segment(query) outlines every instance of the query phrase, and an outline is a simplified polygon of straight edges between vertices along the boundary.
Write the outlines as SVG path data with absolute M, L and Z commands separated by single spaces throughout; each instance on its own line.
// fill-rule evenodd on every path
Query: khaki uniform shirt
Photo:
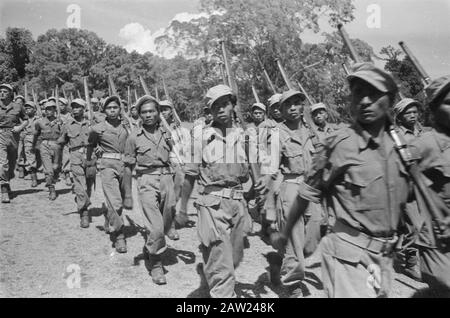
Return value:
M 6 106 L 0 103 L 0 128 L 12 128 L 20 124 L 20 120 L 26 120 L 29 118 L 26 114 L 24 106 L 20 106 L 22 105 L 12 102 Z
M 82 164 L 82 157 L 85 158 L 85 148 L 88 144 L 88 138 L 90 130 L 88 121 L 84 120 L 79 122 L 71 117 L 63 126 L 61 135 L 58 140 L 57 143 L 63 146 L 69 143 L 70 159 L 71 164 Z
M 54 121 L 49 121 L 49 119 L 45 117 L 40 119 L 36 121 L 35 126 L 35 130 L 34 134 L 39 136 L 44 140 L 50 140 L 55 141 L 61 136 L 62 128 L 62 124 L 60 120 L 56 119 L 52 120 Z

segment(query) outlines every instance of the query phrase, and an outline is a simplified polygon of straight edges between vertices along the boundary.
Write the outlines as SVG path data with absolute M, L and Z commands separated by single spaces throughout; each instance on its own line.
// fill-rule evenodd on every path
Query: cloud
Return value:
M 139 23 L 129 23 L 120 29 L 119 33 L 119 37 L 123 39 L 125 42 L 124 48 L 129 52 L 135 50 L 142 54 L 142 53 L 149 52 L 156 53 L 156 48 L 154 43 L 154 39 L 162 34 L 163 30 L 161 29 L 153 33 L 148 29 L 144 28 L 144 26 Z

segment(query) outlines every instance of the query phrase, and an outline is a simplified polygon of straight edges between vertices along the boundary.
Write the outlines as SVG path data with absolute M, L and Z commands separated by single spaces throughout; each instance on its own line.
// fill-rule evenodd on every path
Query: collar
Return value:
M 361 150 L 367 149 L 370 143 L 372 142 L 378 145 L 378 144 L 372 136 L 357 123 L 356 122 L 353 126 L 355 133 L 356 131 L 357 138 L 357 142 L 360 149 Z

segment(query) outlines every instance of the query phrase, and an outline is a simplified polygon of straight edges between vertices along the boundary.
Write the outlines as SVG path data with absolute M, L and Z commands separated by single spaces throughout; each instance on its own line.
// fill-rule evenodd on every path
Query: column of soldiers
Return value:
M 426 283 L 436 291 L 450 291 L 450 256 L 448 238 L 436 238 L 428 208 L 415 194 L 410 176 L 390 132 L 389 112 L 393 111 L 396 130 L 408 143 L 413 157 L 429 182 L 429 188 L 443 204 L 444 211 L 450 209 L 450 76 L 439 78 L 427 86 L 427 106 L 433 116 L 433 128 L 424 128 L 418 122 L 419 102 L 405 98 L 394 106 L 398 87 L 391 75 L 369 63 L 356 64 L 347 78 L 351 93 L 350 107 L 352 122 L 348 125 L 329 124 L 327 106 L 321 102 L 307 108 L 306 96 L 302 92 L 291 89 L 271 97 L 267 106 L 258 102 L 250 107 L 260 146 L 257 153 L 261 177 L 252 176 L 246 136 L 235 115 L 237 96 L 228 85 L 216 85 L 206 92 L 205 118 L 192 129 L 192 152 L 176 153 L 183 139 L 175 133 L 179 124 L 175 122 L 173 103 L 145 95 L 129 108 L 129 122 L 121 115 L 121 98 L 112 95 L 103 101 L 103 112 L 99 112 L 98 100 L 93 99 L 93 120 L 86 120 L 86 101 L 74 99 L 69 106 L 63 98 L 58 99 L 62 119 L 57 117 L 56 98 L 49 98 L 43 105 L 46 117 L 36 118 L 36 105 L 20 97 L 13 101 L 13 88 L 7 84 L 0 85 L 0 182 L 3 204 L 11 201 L 9 181 L 13 178 L 18 145 L 22 142 L 20 166 L 31 175 L 32 187 L 37 187 L 37 153 L 41 158 L 51 201 L 56 199 L 55 183 L 60 172 L 70 173 L 81 227 L 88 228 L 90 222 L 88 209 L 98 166 L 107 208 L 106 227 L 118 253 L 127 253 L 123 216 L 123 211 L 138 203 L 146 220 L 145 227 L 149 234 L 144 249 L 150 261 L 152 281 L 159 285 L 167 283 L 162 263 L 167 245 L 164 237 L 179 239 L 174 222 L 184 225 L 188 219 L 187 204 L 196 180 L 199 185 L 199 196 L 195 203 L 198 215 L 197 228 L 203 259 L 203 271 L 212 297 L 235 297 L 235 271 L 242 259 L 246 237 L 251 230 L 251 222 L 243 186 L 250 178 L 260 201 L 262 236 L 272 238 L 277 258 L 270 260 L 272 284 L 288 285 L 305 279 L 305 259 L 320 247 L 324 290 L 329 297 L 384 297 L 389 295 L 392 281 L 394 253 L 401 255 L 405 273 Z M 303 119 L 305 109 L 310 112 L 319 141 L 315 142 Z M 132 175 L 136 176 L 139 202 L 132 202 Z M 403 249 L 399 244 L 400 231 L 406 229 L 408 246 Z M 450 216 L 446 213 L 442 225 L 450 227 Z M 176 216 L 175 205 L 180 199 L 180 211 Z M 169 126 L 162 125 L 162 116 Z

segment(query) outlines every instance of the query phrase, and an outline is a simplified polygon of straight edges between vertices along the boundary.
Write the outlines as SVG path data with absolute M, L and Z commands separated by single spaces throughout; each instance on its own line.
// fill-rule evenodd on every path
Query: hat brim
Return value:
M 385 86 L 373 77 L 373 72 L 363 71 L 358 71 L 357 75 L 355 74 L 351 74 L 347 76 L 347 80 L 350 84 L 351 87 L 352 83 L 355 79 L 359 79 L 369 84 L 374 87 L 378 90 L 384 93 L 388 93 L 389 91 Z
M 436 106 L 438 105 L 433 105 L 443 97 L 443 95 L 450 92 L 450 80 L 447 82 L 446 82 L 430 100 L 429 103 L 430 106 Z
M 306 96 L 302 93 L 299 91 L 291 91 L 282 98 L 279 103 L 281 108 L 289 99 L 290 99 L 295 96 L 300 96 L 304 101 L 306 98 Z
M 0 88 L 4 87 L 2 88 L 6 88 L 12 92 L 13 90 L 12 86 L 3 84 L 2 85 L 1 83 Z

